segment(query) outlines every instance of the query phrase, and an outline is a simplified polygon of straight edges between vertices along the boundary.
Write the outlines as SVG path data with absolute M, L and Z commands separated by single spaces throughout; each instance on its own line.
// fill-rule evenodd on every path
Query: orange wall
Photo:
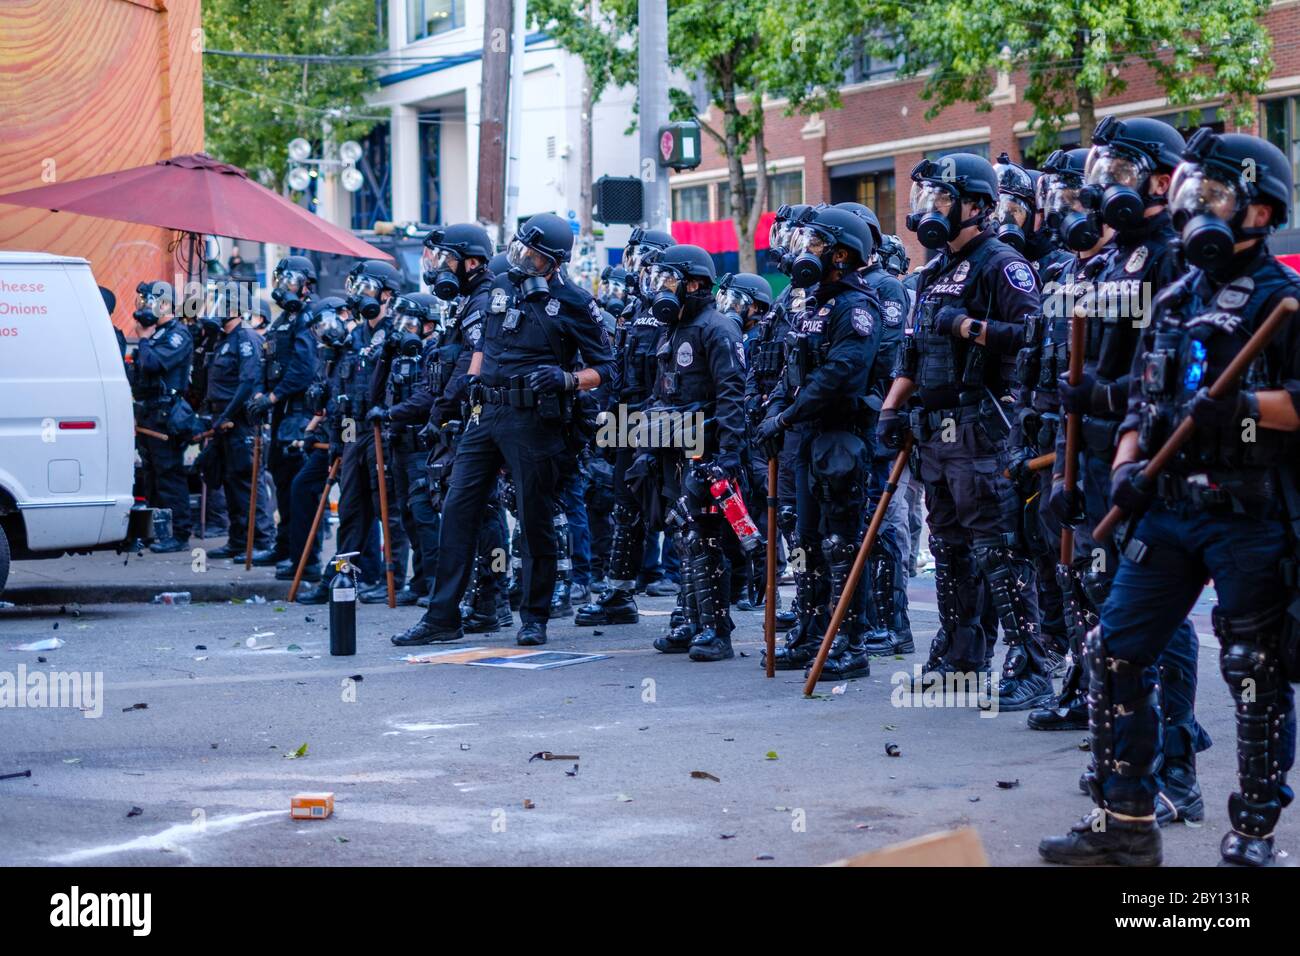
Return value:
M 0 5 L 0 194 L 129 168 L 203 149 L 203 105 L 200 0 L 4 0 Z M 167 248 L 175 235 L 167 230 L 107 220 L 0 204 L 0 249 L 45 251 L 89 258 L 99 283 L 113 289 L 119 301 L 114 321 L 131 335 L 136 327 L 131 318 L 137 282 L 162 277 L 173 281 L 177 268 Z

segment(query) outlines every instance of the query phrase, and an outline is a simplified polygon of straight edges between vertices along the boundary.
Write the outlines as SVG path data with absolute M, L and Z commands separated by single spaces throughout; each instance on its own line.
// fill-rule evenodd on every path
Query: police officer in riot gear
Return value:
M 900 238 L 896 235 L 884 234 L 877 252 L 877 258 L 879 262 L 889 273 L 897 278 L 908 275 L 910 267 L 910 259 Z
M 1275 145 L 1251 136 L 1200 130 L 1190 139 L 1169 189 L 1169 208 L 1190 271 L 1158 295 L 1134 357 L 1126 417 L 1120 423 L 1111 479 L 1111 502 L 1129 516 L 1116 532 L 1122 556 L 1098 625 L 1088 636 L 1089 714 L 1094 766 L 1087 781 L 1098 808 L 1064 836 L 1043 839 L 1039 852 L 1047 861 L 1072 864 L 1160 864 L 1163 852 L 1155 814 L 1164 725 L 1158 693 L 1158 660 L 1211 578 L 1219 601 L 1212 614 L 1222 673 L 1235 702 L 1239 788 L 1228 798 L 1229 829 L 1219 847 L 1225 864 L 1264 866 L 1275 861 L 1274 832 L 1282 809 L 1294 797 L 1286 778 L 1294 758 L 1295 718 L 1292 686 L 1298 662 L 1283 655 L 1295 646 L 1287 611 L 1296 550 L 1295 430 L 1300 427 L 1296 401 L 1300 394 L 1300 327 L 1292 316 L 1242 378 L 1216 400 L 1207 388 L 1285 297 L 1300 297 L 1300 282 L 1269 253 L 1265 236 L 1288 218 L 1294 193 L 1290 161 Z M 1141 470 L 1182 419 L 1196 422 L 1191 438 L 1153 482 Z
M 653 642 L 662 653 L 688 653 L 693 661 L 719 661 L 731 658 L 730 573 L 723 551 L 724 517 L 719 513 L 711 487 L 716 483 L 729 481 L 733 489 L 742 474 L 745 443 L 743 346 L 737 321 L 714 308 L 713 286 L 717 274 L 711 256 L 696 245 L 674 245 L 655 255 L 641 291 L 654 315 L 663 325 L 655 351 L 657 366 L 652 400 L 646 410 L 652 435 L 673 434 L 673 441 L 646 454 L 657 459 L 657 490 L 684 567 L 682 602 L 686 622 Z
M 991 164 L 977 155 L 956 153 L 937 161 L 924 160 L 914 169 L 909 224 L 924 246 L 941 251 L 919 275 L 914 335 L 905 338 L 898 375 L 882 407 L 878 432 L 885 447 L 898 449 L 909 425 L 917 439 L 920 476 L 925 485 L 941 627 L 925 669 L 941 674 L 984 671 L 990 665 L 996 635 L 987 633 L 981 621 L 984 599 L 991 599 L 1009 646 L 998 691 L 1000 710 L 1030 709 L 1050 699 L 1052 687 L 1040 638 L 1034 567 L 1020 545 L 1019 496 L 1004 471 L 1007 466 L 1015 359 L 1023 342 L 1027 322 L 1041 311 L 1037 276 L 1024 258 L 998 239 L 988 219 L 997 202 L 997 176 Z M 902 409 L 913 398 L 910 417 Z
M 331 418 L 329 407 L 338 382 L 338 370 L 349 345 L 349 334 L 345 325 L 350 316 L 345 298 L 334 296 L 315 300 L 307 307 L 305 320 L 316 344 L 316 378 L 304 394 L 304 404 L 312 416 L 305 428 L 301 447 L 302 463 L 290 486 L 287 517 L 281 502 L 281 522 L 289 525 L 289 558 L 276 566 L 276 579 L 293 580 L 301 555 L 306 547 L 311 525 L 333 458 L 329 450 L 332 435 L 337 433 L 338 423 Z M 321 580 L 320 550 L 324 535 L 324 522 L 312 542 L 302 579 L 315 584 Z
M 262 343 L 260 336 L 243 324 L 237 311 L 222 320 L 222 329 L 208 369 L 205 411 L 212 416 L 212 440 L 216 447 L 208 450 L 219 464 L 229 517 L 229 531 L 226 545 L 208 552 L 210 558 L 232 558 L 246 553 L 250 496 L 257 493 L 253 468 L 253 445 L 261 422 L 248 416 L 247 403 L 264 382 Z M 273 536 L 260 527 L 255 527 L 253 560 L 265 564 L 272 555 Z
M 812 662 L 834 609 L 843 595 L 864 527 L 871 459 L 867 397 L 872 388 L 883 323 L 881 302 L 861 272 L 875 253 L 875 236 L 867 219 L 846 209 L 822 206 L 805 211 L 795 222 L 789 238 L 791 284 L 803 291 L 787 337 L 783 377 L 775 386 L 755 437 L 770 458 L 780 454 L 789 433 L 796 437 L 795 478 L 797 504 L 796 535 L 804 569 L 796 574 L 797 622 L 776 654 L 777 669 L 796 669 Z M 853 677 L 869 673 L 865 603 L 871 585 L 864 580 L 854 589 L 849 612 L 834 639 L 821 679 Z
M 157 554 L 183 551 L 191 534 L 190 501 L 183 460 L 184 444 L 193 432 L 193 411 L 183 395 L 189 381 L 193 354 L 193 340 L 184 323 L 176 321 L 173 289 L 167 282 L 157 281 L 138 284 L 134 317 L 142 331 L 134 356 L 132 386 L 138 426 L 167 437 L 139 434 L 137 438 L 146 486 L 140 492 L 153 506 L 171 509 L 171 533 L 152 543 L 149 549 Z
M 347 303 L 350 316 L 360 319 L 350 333 L 349 348 L 333 371 L 337 381 L 331 388 L 331 409 L 339 425 L 331 435 L 332 453 L 341 456 L 338 529 L 336 547 L 338 553 L 363 552 L 381 513 L 374 431 L 365 416 L 378 403 L 383 383 L 376 381 L 375 370 L 398 350 L 399 337 L 393 334 L 392 305 L 401 288 L 401 275 L 391 264 L 378 260 L 364 260 L 353 267 L 346 281 Z M 395 589 L 403 590 L 408 559 L 407 540 L 401 523 L 393 477 L 395 469 L 391 454 L 386 455 L 385 479 L 388 500 L 394 503 L 385 533 L 390 539 Z M 298 598 L 303 603 L 327 602 L 330 576 L 326 574 L 316 588 Z M 380 568 L 359 596 L 381 592 L 386 601 L 386 569 Z M 414 604 L 415 597 L 408 592 L 401 599 Z M 363 575 L 369 570 L 362 564 Z
M 292 482 L 303 462 L 302 442 L 311 411 L 305 400 L 306 390 L 315 379 L 317 343 L 309 328 L 311 299 L 316 279 L 316 272 L 310 260 L 299 255 L 281 259 L 274 272 L 271 297 L 281 308 L 281 315 L 265 331 L 265 386 L 248 402 L 247 411 L 250 419 L 260 422 L 270 410 L 271 440 L 267 465 L 276 490 L 276 502 L 280 515 L 273 555 L 262 563 L 273 563 L 292 560 L 289 537 Z
M 617 319 L 626 307 L 628 298 L 627 277 L 627 270 L 622 265 L 611 265 L 602 270 L 597 296 L 597 301 L 601 308 Z
M 503 464 L 508 466 L 517 489 L 516 500 L 524 534 L 523 595 L 518 643 L 525 646 L 544 644 L 556 571 L 556 548 L 553 506 L 563 458 L 573 455 L 568 446 L 574 392 L 595 388 L 612 374 L 613 359 L 594 299 L 564 277 L 563 266 L 572 252 L 573 234 L 566 220 L 547 212 L 530 217 L 508 246 L 509 275 L 519 289 L 514 304 L 503 313 L 489 312 L 469 369 L 471 414 L 459 444 L 443 514 L 443 526 L 433 593 L 423 619 L 392 641 L 400 646 L 462 639 L 459 604 L 472 571 L 478 529 Z M 570 372 L 579 353 L 587 367 Z
M 657 375 L 655 351 L 664 324 L 651 309 L 651 299 L 641 281 L 657 255 L 676 243 L 668 232 L 649 230 L 635 227 L 623 252 L 622 269 L 627 297 L 615 336 L 616 371 L 605 399 L 607 413 L 623 416 L 642 411 L 650 401 Z M 629 489 L 625 477 L 639 450 L 621 445 L 616 449 L 613 472 L 614 504 L 612 512 L 613 529 L 607 575 L 610 587 L 593 602 L 577 607 L 574 622 L 580 627 L 636 623 L 640 617 L 634 596 L 648 534 L 658 534 L 658 527 L 647 527 L 641 501 Z

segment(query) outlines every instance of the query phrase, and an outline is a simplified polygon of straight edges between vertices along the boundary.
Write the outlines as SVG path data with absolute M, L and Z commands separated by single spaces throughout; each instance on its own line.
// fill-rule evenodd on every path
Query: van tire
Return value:
M 10 568 L 11 560 L 10 547 L 2 525 L 0 525 L 0 594 L 2 594 L 6 583 Z

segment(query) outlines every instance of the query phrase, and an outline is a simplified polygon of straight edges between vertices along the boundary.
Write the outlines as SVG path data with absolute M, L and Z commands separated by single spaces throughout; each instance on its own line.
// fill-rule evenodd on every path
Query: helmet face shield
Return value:
M 1236 186 L 1214 170 L 1194 163 L 1183 163 L 1176 169 L 1171 186 L 1170 214 L 1185 214 L 1188 218 L 1200 215 L 1210 215 L 1225 221 L 1232 221 L 1240 208 L 1238 191 Z
M 299 295 L 304 291 L 308 280 L 304 272 L 297 270 L 277 270 L 274 276 L 275 287 L 284 291 Z
M 409 333 L 418 336 L 421 334 L 421 318 L 415 314 L 408 312 L 401 312 L 396 317 L 394 321 L 394 331 L 398 333 Z
M 1030 208 L 1024 200 L 1010 194 L 1000 193 L 997 204 L 991 218 L 993 223 L 1015 225 L 1023 229 L 1027 227 L 1031 218 Z
M 918 216 L 937 214 L 947 217 L 956 198 L 954 192 L 946 186 L 936 182 L 921 180 L 912 183 L 909 201 L 912 214 Z
M 557 266 L 556 261 L 549 256 L 529 246 L 516 238 L 511 240 L 506 253 L 508 262 L 511 269 L 528 276 L 535 277 L 545 276 Z
M 311 328 L 318 341 L 326 345 L 341 345 L 347 334 L 346 327 L 341 317 L 333 309 L 319 313 Z
M 422 268 L 424 272 L 433 273 L 446 269 L 454 271 L 458 258 L 449 250 L 439 247 L 433 247 L 425 246 L 422 251 Z
M 613 298 L 622 299 L 626 296 L 626 283 L 620 280 L 606 279 L 601 279 L 598 290 L 600 297 L 607 299 Z
M 719 290 L 715 297 L 715 304 L 718 310 L 724 312 L 734 312 L 742 317 L 747 317 L 749 310 L 753 303 L 752 297 L 742 290 L 732 287 L 728 287 Z
M 350 294 L 356 296 L 366 296 L 377 299 L 383 287 L 382 281 L 374 277 L 362 274 L 349 276 L 346 285 L 346 291 Z
M 665 292 L 677 294 L 683 281 L 679 272 L 671 267 L 653 264 L 646 270 L 643 280 L 647 291 L 651 293 Z
M 1079 196 L 1082 185 L 1078 177 L 1067 174 L 1049 174 L 1043 176 L 1040 182 L 1043 191 L 1042 210 L 1045 217 L 1062 216 L 1072 211 L 1083 211 Z
M 824 254 L 831 244 L 819 230 L 805 225 L 795 227 L 790 230 L 788 245 L 789 252 L 794 256 L 805 255 L 819 257 Z
M 624 249 L 621 266 L 628 272 L 638 272 L 652 256 L 660 250 L 656 245 L 640 242 L 630 242 Z
M 773 221 L 769 231 L 769 245 L 772 250 L 785 251 L 788 246 L 789 235 L 793 225 L 787 220 L 778 218 Z
M 1110 145 L 1096 145 L 1091 148 L 1086 162 L 1084 178 L 1087 184 L 1106 186 L 1116 185 L 1138 190 L 1153 171 L 1148 159 L 1140 154 Z

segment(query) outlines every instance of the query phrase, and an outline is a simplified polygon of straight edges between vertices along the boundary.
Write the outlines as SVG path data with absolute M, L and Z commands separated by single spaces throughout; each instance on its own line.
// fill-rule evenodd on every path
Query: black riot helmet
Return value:
M 882 264 L 886 270 L 897 277 L 907 273 L 910 266 L 910 260 L 901 239 L 897 235 L 885 234 L 882 238 L 878 253 Z
M 459 223 L 444 228 L 436 227 L 423 239 L 422 270 L 423 280 L 439 298 L 449 301 L 466 292 L 474 279 L 488 268 L 487 264 L 493 255 L 492 243 L 485 229 L 475 223 Z M 467 258 L 477 258 L 483 261 L 473 269 L 466 269 Z
M 711 297 L 716 271 L 712 258 L 704 249 L 694 245 L 677 244 L 656 253 L 647 269 L 643 294 L 651 297 L 651 313 L 661 322 L 677 322 L 685 309 L 695 315 Z M 693 292 L 686 287 L 691 280 L 699 280 L 700 284 Z
M 954 240 L 963 229 L 983 222 L 995 206 L 997 199 L 997 176 L 992 165 L 982 157 L 969 153 L 952 153 L 935 160 L 923 160 L 912 170 L 911 211 L 906 221 L 908 228 L 916 233 L 920 241 L 926 248 L 937 249 Z M 975 216 L 965 220 L 961 219 L 963 202 L 973 202 L 979 207 Z
M 364 260 L 356 265 L 350 272 L 346 282 L 349 305 L 355 314 L 369 322 L 379 316 L 381 309 L 381 294 L 385 291 L 395 294 L 401 291 L 402 282 L 400 273 L 390 263 L 379 260 Z
M 846 210 L 856 215 L 868 224 L 872 234 L 873 246 L 879 248 L 882 237 L 882 230 L 878 217 L 868 206 L 854 201 L 846 201 L 834 204 L 836 208 Z
M 790 253 L 793 258 L 790 275 L 792 286 L 806 288 L 828 278 L 832 270 L 851 271 L 861 268 L 869 261 L 875 250 L 875 244 L 871 227 L 863 218 L 845 209 L 833 206 L 818 206 L 807 211 L 794 227 L 789 240 Z M 836 259 L 836 250 L 848 250 L 848 258 Z
M 142 282 L 137 285 L 137 295 L 133 318 L 143 328 L 151 328 L 162 318 L 174 314 L 175 306 L 175 295 L 173 287 L 165 281 L 157 280 L 150 282 Z
M 725 274 L 719 282 L 715 297 L 715 305 L 719 311 L 738 315 L 744 329 L 762 316 L 771 308 L 773 297 L 770 284 L 762 276 L 751 273 Z
M 405 355 L 414 355 L 419 353 L 426 325 L 437 321 L 439 305 L 443 300 L 431 294 L 418 292 L 401 294 L 394 298 L 392 310 L 394 316 L 393 333 L 397 338 L 399 352 Z
M 1027 170 L 1010 160 L 1009 154 L 1003 152 L 994 165 L 998 187 L 997 202 L 991 217 L 998 238 L 1018 251 L 1024 252 L 1027 242 L 1027 236 L 1033 232 L 1035 204 L 1034 181 Z
M 1051 153 L 1042 165 L 1042 175 L 1037 185 L 1037 200 L 1044 217 L 1045 226 L 1056 231 L 1067 248 L 1077 253 L 1094 247 L 1102 238 L 1102 224 L 1099 211 L 1085 207 L 1081 195 L 1084 185 L 1084 172 L 1089 151 L 1081 148 L 1067 150 L 1057 149 Z
M 336 349 L 340 349 L 346 346 L 348 334 L 345 318 L 341 313 L 350 309 L 347 300 L 337 296 L 329 296 L 314 302 L 309 314 L 309 326 L 321 345 Z
M 1143 117 L 1122 120 L 1108 115 L 1097 125 L 1085 166 L 1085 189 L 1081 197 L 1087 208 L 1097 210 L 1105 223 L 1118 230 L 1131 230 L 1141 225 L 1148 207 L 1166 203 L 1168 196 L 1152 196 L 1149 190 L 1149 178 L 1156 173 L 1170 173 L 1181 162 L 1186 145 L 1180 133 L 1170 125 L 1159 120 Z
M 504 276 L 508 273 L 509 267 L 509 262 L 505 253 L 501 252 L 491 257 L 488 266 L 488 270 L 495 276 Z
M 309 258 L 302 256 L 288 256 L 279 260 L 273 272 L 271 297 L 273 301 L 285 311 L 291 313 L 301 312 L 317 279 L 315 266 Z
M 793 259 L 789 255 L 788 247 L 790 234 L 794 224 L 798 220 L 812 207 L 807 204 L 782 204 L 776 212 L 769 234 L 769 256 L 780 271 L 788 276 Z
M 627 271 L 620 265 L 609 265 L 602 270 L 599 286 L 597 292 L 597 299 L 600 307 L 617 316 L 622 310 L 627 297 Z
M 573 233 L 568 221 L 552 213 L 539 213 L 527 220 L 508 244 L 506 254 L 509 265 L 508 276 L 519 288 L 524 298 L 547 289 L 547 280 L 570 256 L 573 243 Z
M 1171 183 L 1169 206 L 1175 227 L 1181 231 L 1183 252 L 1189 264 L 1214 272 L 1231 260 L 1236 242 L 1263 237 L 1288 218 L 1294 181 L 1289 161 L 1279 148 L 1264 139 L 1244 134 L 1217 134 L 1203 127 L 1187 143 L 1183 163 L 1178 166 Z M 1268 205 L 1273 211 L 1269 224 L 1250 228 L 1243 224 L 1249 206 L 1254 204 Z
M 640 293 L 640 282 L 643 272 L 657 253 L 676 244 L 676 240 L 666 231 L 634 227 L 624 248 L 621 264 L 625 272 L 625 280 L 628 290 L 634 295 Z

